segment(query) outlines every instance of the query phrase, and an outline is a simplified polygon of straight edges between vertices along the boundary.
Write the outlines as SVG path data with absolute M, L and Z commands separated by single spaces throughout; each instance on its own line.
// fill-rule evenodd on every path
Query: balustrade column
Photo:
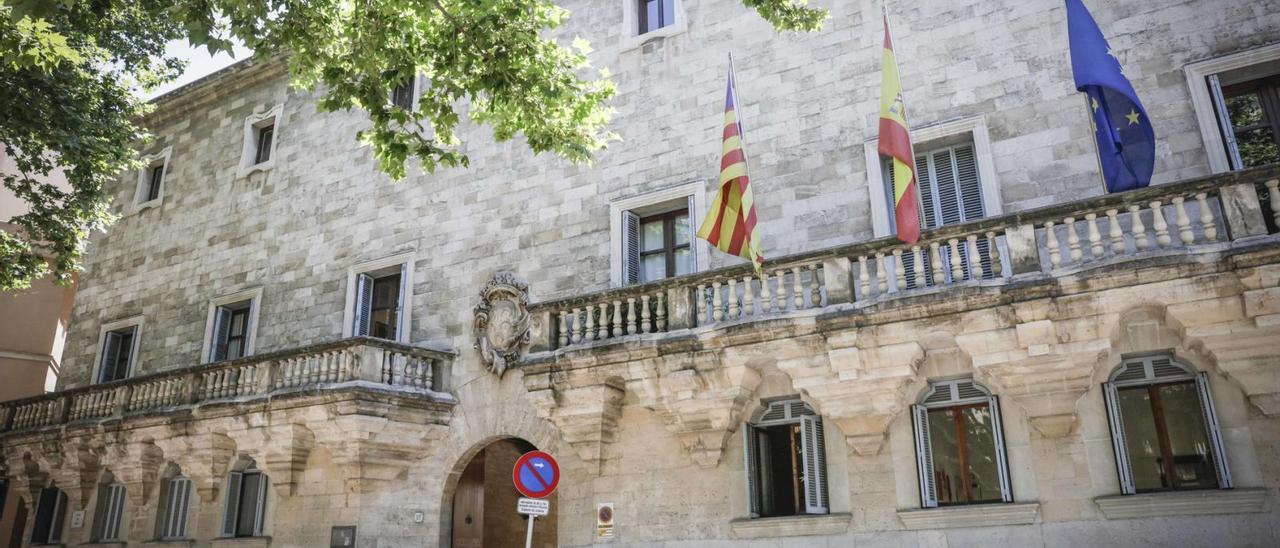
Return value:
M 891 260 L 893 264 L 893 268 L 896 284 L 896 291 L 904 291 L 908 288 L 906 286 L 905 267 L 902 260 L 903 249 L 899 248 L 895 248 L 892 252 Z
M 656 310 L 655 314 L 656 318 L 656 331 L 661 332 L 667 331 L 667 316 L 666 297 L 664 293 L 658 293 L 656 297 Z
M 794 266 L 791 270 L 793 281 L 792 291 L 795 310 L 800 310 L 804 308 L 804 295 L 802 282 L 799 268 Z
M 810 266 L 811 277 L 810 282 L 811 305 L 813 308 L 817 308 L 821 306 L 821 290 L 820 265 L 815 264 Z
M 933 285 L 940 285 L 945 283 L 945 274 L 943 268 L 943 263 L 941 259 L 939 242 L 930 242 L 931 269 L 933 276 Z
M 787 311 L 788 300 L 787 289 L 785 274 L 786 270 L 775 270 L 775 277 L 778 283 L 776 298 L 777 310 L 782 311 Z
M 1113 255 L 1121 255 L 1125 249 L 1125 243 L 1123 237 L 1123 232 L 1120 227 L 1118 219 L 1118 210 L 1114 208 L 1105 211 L 1108 221 L 1108 234 L 1111 250 Z
M 1090 213 L 1085 216 L 1087 236 L 1090 244 L 1090 253 L 1093 260 L 1099 259 L 1103 256 L 1104 250 L 1100 233 L 1097 225 L 1096 214 Z
M 744 276 L 742 281 L 743 285 L 743 304 L 742 306 L 744 315 L 755 315 L 754 305 L 753 284 L 752 286 L 753 276 Z
M 770 313 L 773 309 L 774 303 L 771 292 L 770 285 L 770 277 L 767 271 L 761 270 L 760 274 L 761 286 L 760 302 L 762 314 Z
M 609 322 L 608 303 L 604 302 L 599 305 L 600 315 L 599 313 L 600 322 L 599 320 L 597 339 L 602 340 L 608 338 L 610 333 Z
M 865 299 L 870 297 L 870 277 L 867 265 L 868 261 L 867 256 L 863 255 L 858 257 L 859 267 L 859 285 L 862 298 Z
M 721 295 L 721 288 L 722 284 L 719 280 L 712 283 L 712 320 L 715 322 L 719 322 L 723 320 L 723 301 Z
M 647 294 L 641 296 L 641 332 L 646 334 L 652 331 L 650 302 L 651 296 Z
M 1156 242 L 1161 248 L 1168 247 L 1171 242 L 1167 224 L 1164 217 L 1160 201 L 1153 201 L 1149 203 L 1153 218 L 1153 229 L 1156 234 Z
M 577 307 L 574 307 L 571 312 L 573 323 L 570 333 L 570 344 L 576 344 L 583 341 L 582 330 L 581 308 Z
M 610 334 L 614 337 L 620 337 L 623 333 L 622 304 L 622 300 L 614 300 L 612 304 L 613 308 L 612 330 Z
M 977 241 L 977 235 L 972 234 L 965 237 L 968 243 L 969 257 L 969 262 L 971 269 L 973 279 L 981 280 L 985 277 L 985 273 L 981 263 L 982 263 Z
M 888 286 L 884 263 L 884 253 L 880 252 L 876 252 L 876 275 L 878 284 L 877 286 L 878 290 L 877 295 L 882 295 L 887 292 Z
M 1273 179 L 1265 182 L 1264 184 L 1268 191 L 1269 204 L 1271 209 L 1274 224 L 1280 227 L 1280 180 Z
M 1178 229 L 1180 240 L 1184 246 L 1194 243 L 1194 235 L 1189 217 L 1186 211 L 1183 197 L 1174 197 L 1172 201 L 1175 211 L 1175 222 Z
M 637 318 L 636 301 L 635 297 L 627 297 L 627 320 L 625 333 L 629 335 L 637 332 Z
M 952 283 L 958 283 L 964 280 L 964 275 L 963 266 L 959 249 L 959 239 L 953 238 L 948 240 L 949 248 L 949 253 L 951 264 L 951 279 Z
M 732 277 L 727 280 L 728 316 L 729 319 L 739 319 L 741 311 L 737 296 L 737 279 Z
M 557 342 L 559 347 L 566 347 L 569 343 L 568 332 L 567 313 L 564 311 L 559 311 L 559 326 Z
M 1005 270 L 999 247 L 997 235 L 994 231 L 987 231 L 986 234 L 988 245 L 988 254 L 993 270 L 993 274 L 995 278 L 1004 278 Z
M 1141 218 L 1141 205 L 1131 205 L 1126 208 L 1130 212 L 1131 228 L 1131 233 L 1135 242 L 1135 251 L 1141 252 L 1146 249 L 1149 245 L 1145 227 Z
M 696 324 L 700 325 L 703 324 L 707 321 L 706 284 L 698 284 L 696 290 L 696 299 L 697 320 Z
M 1067 244 L 1069 252 L 1069 256 L 1073 264 L 1077 264 L 1082 261 L 1083 254 L 1080 243 L 1080 239 L 1074 223 L 1077 220 L 1073 217 L 1067 217 L 1063 222 L 1067 235 Z
M 1046 246 L 1048 249 L 1051 268 L 1055 268 L 1059 266 L 1061 262 L 1061 253 L 1057 236 L 1053 221 L 1047 221 L 1044 225 L 1046 240 Z
M 1198 204 L 1199 212 L 1199 221 L 1206 240 L 1213 241 L 1217 239 L 1217 231 L 1212 211 L 1207 201 L 1207 193 L 1202 192 L 1195 195 Z

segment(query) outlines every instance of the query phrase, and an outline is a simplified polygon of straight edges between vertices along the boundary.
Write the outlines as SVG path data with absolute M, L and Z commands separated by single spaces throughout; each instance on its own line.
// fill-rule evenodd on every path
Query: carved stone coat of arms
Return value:
M 497 272 L 480 292 L 480 302 L 474 309 L 474 319 L 473 326 L 476 339 L 475 346 L 488 369 L 500 377 L 519 357 L 530 338 L 530 315 L 527 309 L 528 299 L 528 283 L 515 274 L 510 272 Z

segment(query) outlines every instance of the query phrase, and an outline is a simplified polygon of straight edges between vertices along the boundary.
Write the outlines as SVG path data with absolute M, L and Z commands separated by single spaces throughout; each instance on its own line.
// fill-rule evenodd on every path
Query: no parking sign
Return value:
M 513 482 L 517 490 L 526 497 L 535 498 L 543 498 L 554 492 L 560 478 L 560 472 L 557 461 L 550 455 L 541 451 L 532 451 L 522 455 L 516 462 L 513 471 Z

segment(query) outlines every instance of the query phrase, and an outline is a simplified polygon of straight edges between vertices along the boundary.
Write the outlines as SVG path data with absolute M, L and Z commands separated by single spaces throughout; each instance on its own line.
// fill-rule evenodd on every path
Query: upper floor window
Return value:
M 105 325 L 102 330 L 99 357 L 94 382 L 101 383 L 111 382 L 129 377 L 132 373 L 136 361 L 141 325 L 141 318 L 133 318 Z
M 407 110 L 413 110 L 416 102 L 416 78 L 411 78 L 399 84 L 392 90 L 390 98 L 392 105 Z
M 640 3 L 637 11 L 639 22 L 638 34 L 644 34 L 675 24 L 675 15 L 674 0 L 635 0 Z
M 173 467 L 161 482 L 160 505 L 157 510 L 156 537 L 161 540 L 184 539 L 187 535 L 187 527 L 188 515 L 191 497 L 191 481 Z
M 257 128 L 255 163 L 258 164 L 265 163 L 271 159 L 273 141 L 274 137 L 274 124 L 270 124 L 262 127 Z
M 210 301 L 204 349 L 204 357 L 207 362 L 212 362 L 235 359 L 253 354 L 258 314 L 258 308 L 262 292 L 261 288 L 253 288 L 218 298 Z
M 123 519 L 125 496 L 125 487 L 111 480 L 109 475 L 108 480 L 99 485 L 96 502 L 92 533 L 92 539 L 96 542 L 117 542 L 121 540 L 121 527 Z
M 163 197 L 165 181 L 169 167 L 169 159 L 172 149 L 167 147 L 161 151 L 155 154 L 142 157 L 141 161 L 145 164 L 143 168 L 139 170 L 135 193 L 135 204 L 141 208 L 158 204 Z
M 243 177 L 255 171 L 273 168 L 279 138 L 275 135 L 279 132 L 282 113 L 282 105 L 277 105 L 270 110 L 254 114 L 246 118 L 244 124 L 244 140 L 238 176 Z
M 941 506 L 1012 501 L 998 399 L 970 379 L 934 382 L 917 405 L 912 406 L 913 421 L 922 506 L 927 508 Z
M 694 222 L 705 192 L 705 185 L 701 182 L 693 182 L 634 197 L 616 201 L 610 204 L 613 278 L 616 286 L 648 282 L 695 272 L 698 265 L 706 262 L 705 250 L 694 242 Z
M 30 543 L 34 545 L 41 544 L 56 544 L 61 542 L 67 503 L 67 497 L 60 489 L 50 486 L 41 489 L 38 498 Z
M 248 460 L 243 465 L 243 469 L 229 472 L 221 533 L 222 537 L 250 537 L 262 535 L 265 516 L 266 492 L 268 487 L 267 476 L 256 468 L 254 461 Z
M 410 323 L 409 290 L 412 286 L 412 255 L 404 254 L 363 264 L 352 269 L 350 279 L 348 326 L 344 331 L 349 336 L 366 336 L 402 342 L 407 342 Z
M 1210 169 L 1216 173 L 1280 162 L 1280 42 L 1189 64 L 1184 69 Z
M 828 513 L 829 504 L 826 480 L 825 442 L 821 417 L 817 416 L 807 404 L 797 399 L 785 399 L 771 402 L 759 412 L 755 420 L 743 425 L 744 451 L 748 506 L 751 517 L 765 517 Z
M 1231 479 L 1206 373 L 1197 372 L 1166 354 L 1126 359 L 1103 386 L 1122 494 L 1153 491 L 1220 488 L 1231 488 Z

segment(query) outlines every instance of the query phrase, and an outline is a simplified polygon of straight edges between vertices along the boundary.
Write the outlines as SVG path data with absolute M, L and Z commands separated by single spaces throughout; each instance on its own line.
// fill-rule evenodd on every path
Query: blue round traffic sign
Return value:
M 526 497 L 535 498 L 542 498 L 551 494 L 558 484 L 560 473 L 556 460 L 550 455 L 541 451 L 531 451 L 518 458 L 513 469 L 513 481 L 517 490 Z

